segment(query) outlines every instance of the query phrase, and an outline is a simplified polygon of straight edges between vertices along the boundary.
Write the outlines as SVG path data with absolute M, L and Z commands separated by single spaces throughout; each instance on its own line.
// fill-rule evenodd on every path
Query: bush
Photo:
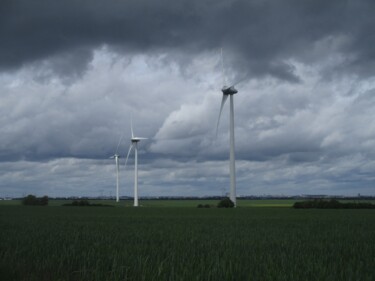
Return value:
M 212 207 L 208 204 L 203 204 L 205 205 L 201 204 L 198 204 L 197 208 L 208 208 Z
M 23 197 L 22 203 L 23 205 L 36 206 L 44 206 L 48 205 L 48 196 L 44 196 L 39 198 L 33 195 L 29 195 L 24 198 Z
M 217 207 L 220 208 L 232 208 L 234 207 L 234 203 L 230 200 L 231 199 L 227 197 L 223 199 L 219 202 Z
M 77 201 L 79 200 L 75 200 L 70 204 L 73 206 L 89 206 L 90 204 L 88 200 L 81 200 Z

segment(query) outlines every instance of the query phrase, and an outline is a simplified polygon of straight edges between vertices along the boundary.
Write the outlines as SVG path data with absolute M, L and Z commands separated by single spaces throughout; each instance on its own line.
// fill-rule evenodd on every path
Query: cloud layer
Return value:
M 54 196 L 110 194 L 114 186 L 114 162 L 107 158 L 114 153 L 119 137 L 123 135 L 120 151 L 125 156 L 129 147 L 131 115 L 136 134 L 150 139 L 140 144 L 140 167 L 141 195 L 220 195 L 228 187 L 228 106 L 224 108 L 217 139 L 215 132 L 221 97 L 222 76 L 220 58 L 220 47 L 224 50 L 225 73 L 229 82 L 241 80 L 237 87 L 239 92 L 235 97 L 235 117 L 238 194 L 290 194 L 313 193 L 342 194 L 373 193 L 375 153 L 374 148 L 375 127 L 371 122 L 374 118 L 374 41 L 372 12 L 375 4 L 370 1 L 178 1 L 63 1 L 17 1 L 0 3 L 0 59 L 1 125 L 0 146 L 1 179 L 0 190 L 4 196 L 19 196 L 24 193 L 43 193 Z M 131 167 L 122 172 L 123 195 L 131 195 Z

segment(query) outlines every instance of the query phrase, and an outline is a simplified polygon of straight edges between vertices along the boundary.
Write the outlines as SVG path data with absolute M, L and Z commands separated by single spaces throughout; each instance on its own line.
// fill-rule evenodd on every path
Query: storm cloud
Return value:
M 254 76 L 271 75 L 284 80 L 299 81 L 289 60 L 291 59 L 311 63 L 315 63 L 323 58 L 334 54 L 345 58 L 341 65 L 335 67 L 343 71 L 354 70 L 364 75 L 372 75 L 374 55 L 372 46 L 375 40 L 372 30 L 375 21 L 372 15 L 375 4 L 370 1 L 299 1 L 295 0 L 273 1 L 212 1 L 175 1 L 167 0 L 155 2 L 151 1 L 105 1 L 101 0 L 85 1 L 3 1 L 0 8 L 1 22 L 0 34 L 2 41 L 0 48 L 0 64 L 3 69 L 14 67 L 56 56 L 63 55 L 71 64 L 70 68 L 55 64 L 59 71 L 76 71 L 89 63 L 94 49 L 108 44 L 115 50 L 127 53 L 166 53 L 171 58 L 185 64 L 190 57 L 202 52 L 224 47 L 228 51 L 228 55 L 238 71 L 247 71 Z

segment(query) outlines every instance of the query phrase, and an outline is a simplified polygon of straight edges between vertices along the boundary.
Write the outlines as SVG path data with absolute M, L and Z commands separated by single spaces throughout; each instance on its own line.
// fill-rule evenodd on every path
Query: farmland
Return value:
M 162 207 L 166 202 L 144 202 L 145 207 L 136 209 L 127 207 L 108 208 L 92 207 L 88 208 L 51 206 L 47 207 L 31 207 L 12 205 L 0 205 L 0 280 L 375 280 L 375 210 L 297 210 L 285 207 L 240 207 L 236 209 L 202 209 L 176 206 Z

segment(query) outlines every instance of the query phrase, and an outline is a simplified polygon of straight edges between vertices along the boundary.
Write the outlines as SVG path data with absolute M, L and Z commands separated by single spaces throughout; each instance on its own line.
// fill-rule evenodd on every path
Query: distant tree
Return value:
M 234 207 L 234 203 L 230 200 L 231 199 L 227 197 L 223 199 L 219 202 L 217 207 L 220 208 L 232 208 Z
M 25 205 L 35 205 L 36 200 L 36 196 L 32 195 L 27 195 L 29 196 L 24 197 L 22 201 L 22 204 Z
M 48 205 L 48 199 L 49 201 L 48 196 L 44 196 L 39 199 L 40 203 L 40 205 L 44 206 Z
M 196 207 L 201 208 L 210 208 L 210 205 L 208 204 L 203 204 L 205 205 L 201 204 L 197 204 L 199 205 Z
M 370 203 L 364 203 L 366 202 L 360 203 L 343 203 L 339 201 L 334 199 L 328 200 L 316 199 L 318 200 L 313 200 L 297 202 L 294 203 L 293 207 L 299 209 L 317 208 L 318 209 L 375 209 L 375 205 Z
M 37 198 L 37 197 L 33 195 L 29 195 L 25 197 L 24 197 L 22 201 L 23 206 L 24 205 L 35 206 L 44 206 L 48 205 L 48 196 L 40 197 L 42 198 Z

